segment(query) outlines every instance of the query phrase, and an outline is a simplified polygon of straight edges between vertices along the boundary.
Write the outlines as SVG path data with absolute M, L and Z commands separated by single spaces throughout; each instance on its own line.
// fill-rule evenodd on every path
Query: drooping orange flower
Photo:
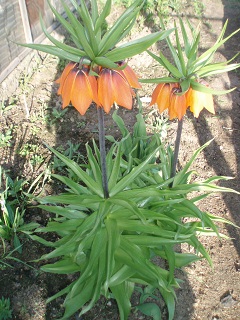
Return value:
M 190 87 L 186 95 L 187 101 L 187 106 L 191 107 L 190 108 L 190 111 L 195 115 L 193 116 L 198 117 L 203 108 L 205 108 L 210 112 L 214 114 L 215 114 L 213 99 L 213 98 L 212 94 L 207 93 L 198 91 L 191 88 Z
M 117 70 L 109 69 L 104 67 L 99 74 L 98 83 L 98 96 L 100 104 L 103 108 L 106 113 L 109 113 L 112 106 L 115 103 L 125 108 L 130 110 L 132 108 L 134 92 L 126 78 L 122 74 L 122 73 Z
M 165 109 L 169 108 L 170 104 L 170 98 L 172 90 L 174 87 L 178 87 L 178 83 L 161 83 L 157 85 L 157 86 L 154 90 L 152 96 L 151 103 L 150 101 L 150 106 L 156 103 L 158 107 L 160 113 L 162 113 Z
M 141 86 L 139 82 L 138 83 L 138 78 L 136 74 L 135 73 L 132 68 L 123 61 L 122 61 L 118 63 L 120 67 L 125 65 L 125 66 L 123 70 L 119 70 L 118 72 L 127 80 L 129 84 L 132 88 L 141 89 Z
M 185 115 L 187 107 L 186 98 L 185 93 L 181 95 L 181 91 L 179 83 L 159 83 L 153 92 L 151 101 L 150 106 L 156 103 L 158 106 L 159 112 L 161 113 L 166 109 L 168 109 L 169 116 L 170 120 L 177 117 L 180 121 L 184 115 Z
M 67 107 L 71 102 L 74 107 L 78 110 L 81 115 L 84 115 L 87 110 L 92 102 L 93 100 L 96 104 L 100 104 L 99 103 L 97 92 L 97 81 L 95 76 L 89 75 L 89 66 L 84 65 L 80 68 L 78 63 L 70 62 L 65 68 L 60 78 L 55 81 L 61 85 L 58 90 L 58 94 L 62 96 L 63 102 L 62 108 Z
M 169 115 L 169 119 L 172 120 L 172 119 L 177 117 L 180 121 L 185 114 L 188 106 L 187 104 L 186 95 L 187 94 L 181 94 L 181 90 L 179 85 L 178 87 L 173 88 L 170 97 L 170 105 L 168 109 Z
M 114 102 L 115 103 L 128 109 L 132 108 L 133 101 L 132 98 L 135 94 L 132 88 L 141 88 L 141 86 L 136 75 L 132 69 L 123 61 L 118 63 L 121 66 L 125 65 L 124 70 L 116 70 L 100 67 L 96 68 L 95 72 L 99 73 L 99 76 L 89 75 L 90 67 L 85 65 L 80 67 L 79 63 L 70 62 L 65 68 L 60 78 L 55 82 L 61 84 L 58 90 L 58 94 L 62 96 L 63 102 L 62 108 L 65 108 L 71 102 L 74 107 L 78 110 L 81 115 L 84 115 L 93 100 L 99 107 L 102 107 L 108 114 Z

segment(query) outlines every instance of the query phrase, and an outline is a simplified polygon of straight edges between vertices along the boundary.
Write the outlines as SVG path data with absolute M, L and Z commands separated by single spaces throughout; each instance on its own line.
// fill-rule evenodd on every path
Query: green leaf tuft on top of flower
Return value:
M 173 44 L 169 37 L 165 38 L 172 57 L 173 63 L 171 63 L 161 51 L 158 56 L 149 51 L 149 55 L 154 59 L 169 72 L 169 76 L 160 78 L 150 79 L 143 79 L 139 82 L 152 83 L 158 84 L 154 91 L 151 105 L 157 102 L 160 113 L 165 109 L 169 110 L 170 119 L 177 117 L 180 121 L 189 106 L 196 118 L 204 107 L 214 114 L 213 100 L 212 95 L 224 94 L 232 91 L 236 88 L 222 91 L 218 91 L 211 88 L 208 85 L 203 79 L 208 76 L 226 72 L 236 69 L 240 67 L 240 63 L 230 63 L 235 59 L 238 54 L 228 61 L 214 63 L 213 60 L 214 55 L 219 48 L 222 45 L 240 30 L 236 30 L 228 36 L 224 38 L 228 20 L 224 25 L 222 30 L 215 44 L 199 56 L 198 51 L 200 40 L 200 32 L 199 28 L 194 28 L 187 19 L 188 30 L 185 26 L 183 20 L 179 18 L 180 27 L 182 38 L 182 44 L 179 32 L 175 21 L 175 36 L 176 48 Z M 171 90 L 167 96 L 166 93 L 171 86 Z M 179 98 L 175 96 L 185 96 L 185 98 Z M 162 21 L 161 26 L 164 30 L 164 25 Z M 177 100 L 181 100 L 180 105 L 175 101 L 180 102 Z
M 35 44 L 21 44 L 24 46 L 51 54 L 70 61 L 77 62 L 82 58 L 82 63 L 93 66 L 96 65 L 112 69 L 120 68 L 117 62 L 133 56 L 144 51 L 157 41 L 163 39 L 170 34 L 172 30 L 156 32 L 139 39 L 128 42 L 117 46 L 120 41 L 130 33 L 138 14 L 145 1 L 139 0 L 135 1 L 130 7 L 126 9 L 120 17 L 113 23 L 111 27 L 106 30 L 105 20 L 111 12 L 112 0 L 107 0 L 101 12 L 99 12 L 97 0 L 90 0 L 91 7 L 89 10 L 84 0 L 80 0 L 80 5 L 74 0 L 70 0 L 77 14 L 72 12 L 67 4 L 63 1 L 61 1 L 67 17 L 63 17 L 52 4 L 50 0 L 47 0 L 50 8 L 56 18 L 67 32 L 74 45 L 72 46 L 63 43 L 56 39 L 48 32 L 43 23 L 42 18 L 40 19 L 43 32 L 53 45 Z

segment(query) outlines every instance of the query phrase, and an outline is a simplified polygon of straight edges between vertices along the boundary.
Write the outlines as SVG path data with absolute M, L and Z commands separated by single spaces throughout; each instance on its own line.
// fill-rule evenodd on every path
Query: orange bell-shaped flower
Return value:
M 213 98 L 212 94 L 207 93 L 198 91 L 191 88 L 189 88 L 189 89 L 186 96 L 187 98 L 187 104 L 190 108 L 190 111 L 195 115 L 193 116 L 198 117 L 203 108 L 205 108 L 210 112 L 214 114 L 215 114 L 213 99 Z
M 118 62 L 119 66 L 124 66 L 125 64 L 125 68 L 122 70 L 118 70 L 119 73 L 127 80 L 129 84 L 132 88 L 141 89 L 141 85 L 138 81 L 138 77 L 137 76 L 131 67 L 128 65 L 123 61 L 122 62 Z
M 169 108 L 170 104 L 170 98 L 172 91 L 174 87 L 178 87 L 178 83 L 161 83 L 157 85 L 153 92 L 152 97 L 150 104 L 150 106 L 156 103 L 158 107 L 160 113 L 162 113 L 164 110 Z
M 60 83 L 60 86 L 58 92 L 62 97 L 63 101 L 63 108 L 67 107 L 71 102 L 74 107 L 78 110 L 81 115 L 84 115 L 87 110 L 93 101 L 97 104 L 99 103 L 97 92 L 97 81 L 95 76 L 89 75 L 89 66 L 82 66 L 80 69 L 77 63 L 70 62 L 63 71 L 62 76 L 55 82 Z
M 181 91 L 179 83 L 159 83 L 153 92 L 151 101 L 150 106 L 154 104 L 155 103 L 157 103 L 160 114 L 161 113 L 166 109 L 168 109 L 169 116 L 170 120 L 177 117 L 180 121 L 184 115 L 185 115 L 187 107 L 186 98 L 185 94 L 181 94 Z
M 182 119 L 186 112 L 187 107 L 188 107 L 187 103 L 186 94 L 181 94 L 181 90 L 179 85 L 179 88 L 175 87 L 172 91 L 170 98 L 170 105 L 168 109 L 169 113 L 169 119 L 172 120 L 172 119 L 177 117 L 180 121 Z
M 127 109 L 131 109 L 133 102 L 132 97 L 134 96 L 134 92 L 131 88 L 130 85 L 124 76 L 119 71 L 106 68 L 103 68 L 99 74 L 98 83 L 98 97 L 100 104 L 103 108 L 106 113 L 109 113 L 112 106 L 114 102 L 119 105 Z

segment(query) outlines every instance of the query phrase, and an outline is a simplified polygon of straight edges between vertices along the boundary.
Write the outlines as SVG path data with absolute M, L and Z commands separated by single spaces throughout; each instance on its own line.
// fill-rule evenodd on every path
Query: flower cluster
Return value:
M 60 78 L 55 81 L 61 85 L 58 90 L 58 94 L 62 96 L 63 102 L 63 108 L 67 107 L 71 101 L 71 104 L 77 109 L 81 115 L 84 115 L 92 102 L 95 102 L 97 106 L 102 107 L 106 113 L 109 113 L 112 106 L 115 103 L 127 109 L 131 109 L 132 108 L 134 92 L 132 88 L 141 88 L 136 75 L 130 66 L 129 66 L 123 62 L 118 63 L 120 70 L 101 67 L 94 69 L 96 76 L 91 74 L 89 65 L 80 65 L 79 63 L 69 62 L 65 68 Z
M 198 117 L 202 109 L 205 108 L 210 112 L 214 114 L 213 96 L 209 93 L 197 91 L 190 87 L 186 92 L 182 93 L 181 86 L 177 81 L 173 83 L 159 83 L 153 92 L 151 101 L 150 106 L 156 103 L 158 106 L 159 112 L 162 113 L 166 109 L 168 109 L 169 117 L 170 120 L 177 117 L 180 121 L 185 114 L 188 107 L 190 107 L 190 111 L 194 114 L 195 117 Z

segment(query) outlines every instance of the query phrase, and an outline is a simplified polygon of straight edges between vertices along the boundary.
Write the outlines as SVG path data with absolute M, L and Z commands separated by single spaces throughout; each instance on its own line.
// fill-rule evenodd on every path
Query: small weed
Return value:
M 3 241 L 5 240 L 9 241 L 13 240 L 13 244 L 19 253 L 22 251 L 21 244 L 18 234 L 20 232 L 27 234 L 31 233 L 30 231 L 38 226 L 38 224 L 34 223 L 25 224 L 24 219 L 25 210 L 27 205 L 27 197 L 24 193 L 23 188 L 27 183 L 27 181 L 18 178 L 14 180 L 3 170 L 1 166 L 0 167 L 0 226 L 0 237 Z
M 16 106 L 16 101 L 17 101 L 15 97 L 13 97 L 9 98 L 10 99 L 4 101 L 4 100 L 1 101 L 0 106 L 0 117 L 2 117 L 4 113 L 10 110 L 14 107 Z
M 163 142 L 166 139 L 168 131 L 169 125 L 169 123 L 168 118 L 164 118 L 163 114 L 159 115 L 158 111 L 155 110 L 151 112 L 148 114 L 152 116 L 147 118 L 151 120 L 147 127 L 158 134 L 161 138 Z
M 5 132 L 1 133 L 0 134 L 0 148 L 6 147 L 10 147 L 11 145 L 11 141 L 13 137 L 12 134 L 12 130 L 13 132 L 12 128 L 8 128 Z
M 41 128 L 34 126 L 30 128 L 30 131 L 33 136 L 36 136 L 40 130 L 40 129 Z
M 154 302 L 145 302 L 146 300 L 150 298 L 153 300 L 159 300 L 159 298 L 153 293 L 156 291 L 154 287 L 148 286 L 143 289 L 140 287 L 135 286 L 135 290 L 140 293 L 139 303 L 135 308 L 135 312 L 139 311 L 145 315 L 147 316 L 151 316 L 153 320 L 161 319 L 161 312 L 159 306 Z
M 26 142 L 18 152 L 18 154 L 24 157 L 26 157 L 37 152 L 39 147 L 35 144 L 27 143 Z
M 33 167 L 37 167 L 35 166 L 42 164 L 44 161 L 44 157 L 41 155 L 35 154 L 34 153 L 30 159 L 30 163 Z
M 7 299 L 3 297 L 0 300 L 0 320 L 4 320 L 11 319 L 12 317 L 12 311 L 10 307 L 10 301 L 8 297 Z
M 77 124 L 77 128 L 81 129 L 85 128 L 86 124 L 84 121 L 79 121 Z
M 80 143 L 75 144 L 70 141 L 68 141 L 67 144 L 68 145 L 67 149 L 63 150 L 65 149 L 61 146 L 57 148 L 57 150 L 70 159 L 75 161 L 76 162 L 80 161 L 79 160 L 79 159 L 83 159 L 83 157 L 79 152 Z M 58 157 L 54 156 L 53 160 L 52 167 L 53 170 L 62 171 L 66 166 L 66 164 L 61 161 Z
M 45 117 L 46 122 L 50 125 L 52 125 L 56 123 L 56 122 L 60 120 L 61 121 L 63 121 L 64 116 L 68 110 L 69 109 L 58 110 L 57 108 L 53 108 L 51 114 L 49 114 L 49 115 Z
M 17 153 L 23 157 L 28 158 L 29 162 L 32 167 L 37 167 L 35 166 L 39 165 L 44 162 L 44 157 L 40 154 L 38 154 L 39 146 L 33 143 L 25 143 Z
M 193 4 L 194 11 L 197 16 L 200 17 L 203 15 L 204 8 L 204 4 L 200 1 L 198 0 L 194 0 L 192 6 Z

